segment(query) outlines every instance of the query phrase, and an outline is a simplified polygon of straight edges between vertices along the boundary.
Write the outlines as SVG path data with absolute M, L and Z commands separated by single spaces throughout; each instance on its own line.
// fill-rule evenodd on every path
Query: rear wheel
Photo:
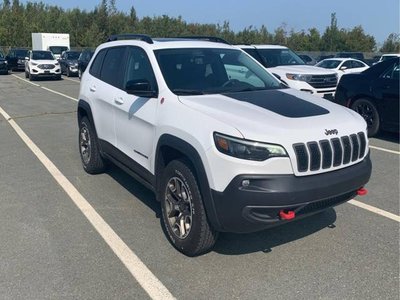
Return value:
M 83 117 L 79 124 L 79 149 L 83 167 L 86 172 L 92 174 L 97 174 L 103 172 L 105 168 L 105 163 L 101 155 L 98 144 L 97 136 L 92 125 L 87 117 Z
M 197 181 L 188 161 L 184 160 L 174 160 L 168 164 L 163 173 L 161 187 L 158 196 L 161 203 L 163 225 L 170 241 L 176 249 L 188 256 L 196 256 L 204 253 L 210 250 L 214 245 L 218 236 L 218 232 L 213 229 L 208 222 L 201 194 L 198 186 Z
M 367 124 L 368 136 L 371 137 L 377 135 L 379 131 L 380 125 L 380 118 L 379 113 L 375 105 L 370 100 L 366 99 L 357 99 L 351 106 L 352 109 L 357 112 L 363 117 Z

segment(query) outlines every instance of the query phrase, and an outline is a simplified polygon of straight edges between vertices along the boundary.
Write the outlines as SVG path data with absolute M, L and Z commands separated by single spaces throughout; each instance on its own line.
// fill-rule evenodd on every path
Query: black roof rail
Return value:
M 224 39 L 219 37 L 211 36 L 182 36 L 177 38 L 188 39 L 194 39 L 208 41 L 219 43 L 222 43 L 230 45 L 232 44 L 230 43 Z
M 139 40 L 149 43 L 147 44 L 152 44 L 154 43 L 152 38 L 148 35 L 142 34 L 121 34 L 117 35 L 111 35 L 107 40 L 107 42 L 115 41 L 120 40 Z

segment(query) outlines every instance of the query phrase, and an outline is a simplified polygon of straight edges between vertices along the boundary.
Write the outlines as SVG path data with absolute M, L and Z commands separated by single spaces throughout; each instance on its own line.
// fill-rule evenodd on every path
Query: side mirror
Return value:
M 158 95 L 157 91 L 151 90 L 151 86 L 148 80 L 144 79 L 140 79 L 138 80 L 131 80 L 126 83 L 125 90 L 128 94 L 135 95 L 140 97 L 151 98 L 156 98 Z
M 341 69 L 339 70 L 343 71 L 347 69 L 347 67 L 345 66 L 343 66 L 339 68 Z

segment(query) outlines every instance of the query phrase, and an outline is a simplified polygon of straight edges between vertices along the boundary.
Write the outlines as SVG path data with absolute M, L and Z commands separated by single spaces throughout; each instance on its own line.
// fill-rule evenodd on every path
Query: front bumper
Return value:
M 351 199 L 357 194 L 357 190 L 364 186 L 369 180 L 372 168 L 369 154 L 363 161 L 350 167 L 326 173 L 309 176 L 299 177 L 292 175 L 239 175 L 235 177 L 223 192 L 212 191 L 212 195 L 215 212 L 218 221 L 212 224 L 219 224 L 217 230 L 227 232 L 244 233 L 257 231 L 288 222 L 279 218 L 279 212 L 283 210 L 295 211 L 296 215 L 295 220 L 318 212 L 347 201 Z M 242 185 L 244 180 L 249 180 L 248 185 Z
M 59 66 L 55 67 L 57 68 L 51 69 L 42 69 L 35 67 L 31 69 L 30 73 L 36 77 L 46 77 L 59 76 L 61 75 L 61 71 Z

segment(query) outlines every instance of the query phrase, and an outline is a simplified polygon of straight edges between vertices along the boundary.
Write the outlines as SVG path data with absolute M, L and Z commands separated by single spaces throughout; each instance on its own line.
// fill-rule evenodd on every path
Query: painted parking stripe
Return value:
M 77 99 L 64 94 L 53 90 L 42 86 L 39 86 L 43 89 L 50 92 L 64 97 L 72 100 L 77 102 L 78 101 Z
M 397 215 L 383 210 L 375 207 L 353 199 L 349 201 L 348 202 L 348 203 L 364 209 L 374 213 L 393 220 L 399 222 L 400 222 L 400 216 Z
M 12 74 L 12 76 L 23 81 L 35 86 L 40 87 L 40 85 L 32 82 L 23 78 L 20 77 L 16 75 Z
M 11 117 L 0 107 L 0 114 L 4 117 L 19 136 L 63 189 L 100 235 L 125 266 L 140 285 L 152 299 L 176 299 L 151 271 L 147 267 L 140 259 L 123 241 L 72 184 L 50 160 L 34 143 Z
M 59 95 L 74 101 L 77 102 L 78 100 L 74 98 L 59 92 L 48 88 L 32 82 L 15 75 L 12 75 L 12 76 L 33 85 L 41 88 L 52 93 Z
M 372 145 L 368 146 L 373 149 L 382 151 L 386 152 L 400 155 L 400 152 L 398 151 L 390 150 L 388 149 L 375 146 L 370 146 Z

